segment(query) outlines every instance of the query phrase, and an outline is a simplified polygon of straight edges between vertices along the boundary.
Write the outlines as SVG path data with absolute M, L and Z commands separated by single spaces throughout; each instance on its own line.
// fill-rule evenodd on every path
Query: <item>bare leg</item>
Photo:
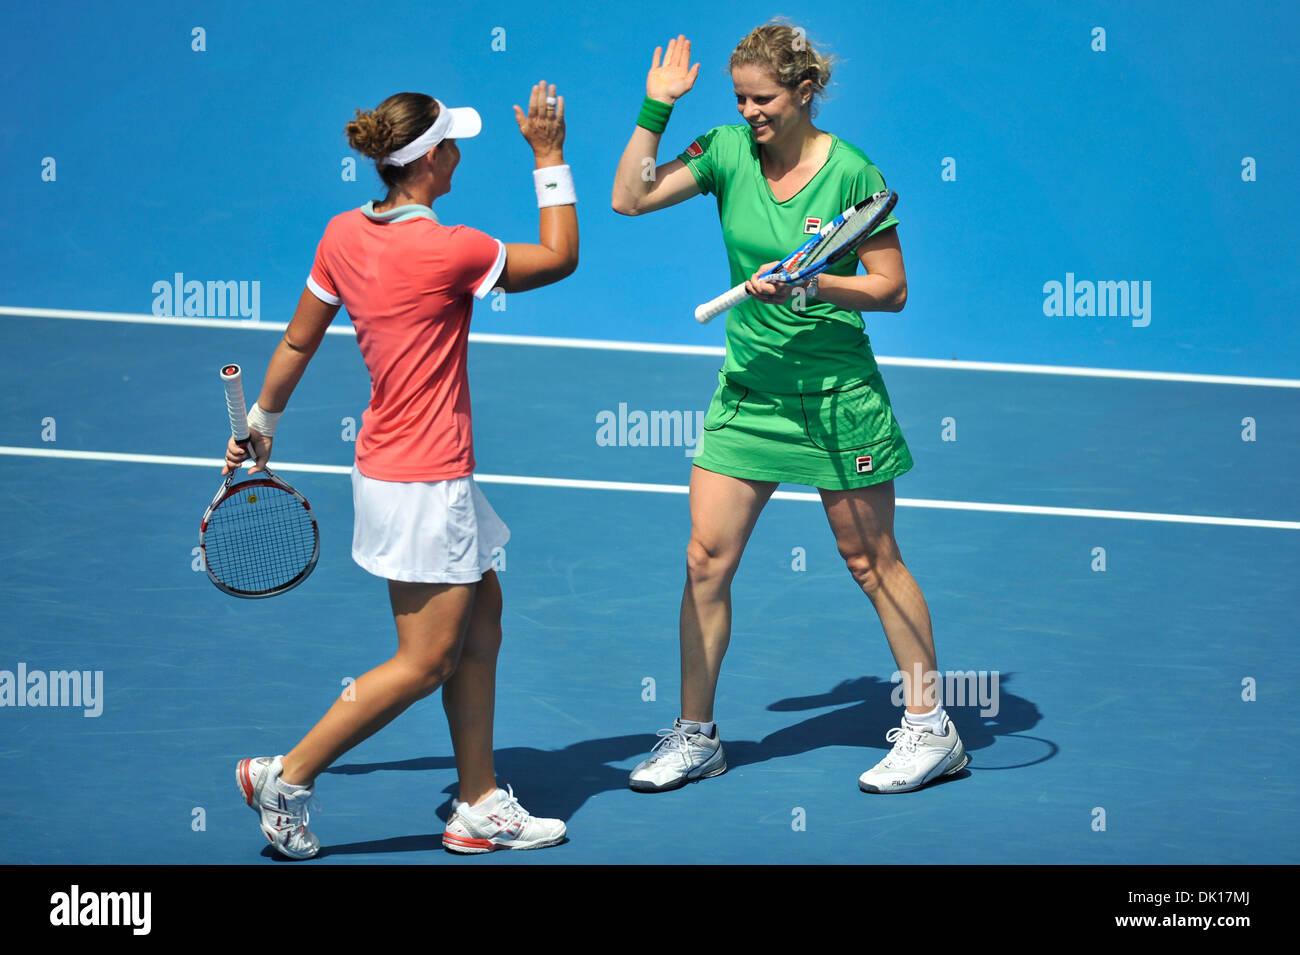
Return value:
M 443 704 L 452 738 L 458 774 L 460 799 L 475 806 L 497 789 L 493 758 L 493 733 L 496 665 L 502 636 L 501 625 L 502 597 L 499 581 L 495 571 L 489 570 L 478 584 L 458 669 L 443 686 Z
M 389 581 L 390 598 L 398 634 L 398 649 L 394 657 L 359 677 L 294 749 L 284 757 L 281 780 L 288 783 L 310 785 L 318 773 L 330 765 L 344 753 L 382 728 L 417 700 L 431 694 L 456 671 L 477 584 L 426 584 Z
M 722 661 L 729 643 L 731 623 L 731 582 L 760 512 L 777 486 L 777 482 L 757 482 L 726 476 L 695 467 L 692 471 L 690 490 L 691 535 L 687 551 L 687 578 L 682 599 L 680 622 L 682 718 L 712 722 L 714 699 Z
M 923 713 L 933 709 L 936 695 L 926 701 L 926 687 L 933 683 L 937 665 L 929 611 L 919 587 L 904 564 L 894 534 L 895 495 L 893 481 L 867 487 L 844 491 L 821 490 L 820 494 L 841 555 L 855 580 L 871 601 L 879 617 L 899 671 L 904 674 L 906 708 L 909 713 Z M 931 687 L 930 693 L 937 693 L 939 687 Z

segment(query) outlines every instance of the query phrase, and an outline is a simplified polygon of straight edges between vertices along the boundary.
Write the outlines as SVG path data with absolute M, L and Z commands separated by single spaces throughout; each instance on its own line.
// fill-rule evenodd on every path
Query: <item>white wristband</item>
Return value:
M 249 428 L 266 437 L 273 437 L 279 419 L 282 413 L 271 413 L 263 411 L 256 402 L 248 411 L 247 418 Z
M 576 194 L 569 164 L 535 169 L 533 174 L 539 209 L 557 205 L 576 204 Z

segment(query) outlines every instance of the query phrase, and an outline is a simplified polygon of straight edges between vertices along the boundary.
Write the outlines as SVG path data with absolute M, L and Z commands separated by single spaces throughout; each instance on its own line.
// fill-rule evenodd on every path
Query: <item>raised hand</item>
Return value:
M 660 46 L 655 49 L 651 68 L 647 76 L 646 91 L 649 97 L 671 105 L 692 88 L 699 72 L 700 63 L 690 66 L 691 43 L 682 34 L 678 37 L 669 41 L 666 54 Z
M 563 164 L 562 148 L 565 136 L 564 97 L 556 97 L 556 88 L 554 84 L 548 86 L 545 81 L 540 81 L 531 88 L 527 113 L 516 104 L 514 110 L 521 133 L 532 149 L 540 165 Z M 548 105 L 548 98 L 555 101 Z

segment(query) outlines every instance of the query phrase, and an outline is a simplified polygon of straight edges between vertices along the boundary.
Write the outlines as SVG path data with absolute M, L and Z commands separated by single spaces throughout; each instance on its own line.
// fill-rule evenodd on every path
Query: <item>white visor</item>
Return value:
M 471 107 L 449 108 L 436 99 L 439 108 L 438 116 L 433 125 L 414 141 L 386 156 L 379 162 L 381 166 L 393 165 L 404 166 L 420 158 L 445 139 L 458 139 L 475 137 L 482 129 L 481 116 Z

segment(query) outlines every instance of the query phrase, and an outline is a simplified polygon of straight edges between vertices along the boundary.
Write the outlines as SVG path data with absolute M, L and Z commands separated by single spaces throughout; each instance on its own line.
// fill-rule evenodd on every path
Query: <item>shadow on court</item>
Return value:
M 826 693 L 813 696 L 787 698 L 771 704 L 767 710 L 779 712 L 798 711 L 835 706 L 833 710 L 781 729 L 759 741 L 724 741 L 729 766 L 736 767 L 803 753 L 825 746 L 869 746 L 886 749 L 885 731 L 898 725 L 902 715 L 891 697 L 900 686 L 871 676 L 844 681 Z M 1036 705 L 1003 689 L 1015 678 L 1013 673 L 1000 674 L 996 712 L 983 716 L 979 705 L 949 706 L 945 707 L 961 736 L 965 749 L 972 754 L 991 747 L 999 737 L 1036 738 L 1017 736 L 1037 724 L 1042 716 Z M 995 768 L 1018 768 L 1047 760 L 1057 753 L 1056 745 L 1040 739 L 1039 752 L 1026 762 Z M 972 768 L 986 768 L 972 755 Z
M 835 708 L 782 728 L 758 741 L 723 738 L 730 770 L 802 754 L 830 746 L 863 747 L 886 751 L 885 731 L 899 724 L 900 712 L 891 699 L 897 685 L 872 676 L 843 681 L 824 694 L 782 699 L 767 706 L 770 712 L 794 712 L 831 707 Z M 627 790 L 628 769 L 611 766 L 647 754 L 654 738 L 649 732 L 578 741 L 556 751 L 516 746 L 495 751 L 499 780 L 514 786 L 527 806 L 539 815 L 570 819 L 587 800 L 600 793 Z M 1054 757 L 1059 749 L 1053 742 L 1023 735 L 1042 719 L 1037 705 L 1004 689 L 1014 674 L 1001 674 L 997 713 L 983 716 L 978 705 L 947 708 L 967 750 L 973 754 L 971 765 L 949 781 L 956 781 L 971 775 L 971 770 L 1024 768 Z M 322 847 L 321 855 L 441 851 L 441 832 Z M 374 763 L 336 765 L 324 772 L 337 775 L 360 775 L 374 772 L 447 770 L 455 767 L 451 755 Z M 435 813 L 445 823 L 456 786 L 454 782 L 443 789 L 448 797 Z M 983 759 L 979 752 L 993 749 L 996 742 L 995 759 Z M 864 761 L 864 767 L 880 758 L 875 754 Z

